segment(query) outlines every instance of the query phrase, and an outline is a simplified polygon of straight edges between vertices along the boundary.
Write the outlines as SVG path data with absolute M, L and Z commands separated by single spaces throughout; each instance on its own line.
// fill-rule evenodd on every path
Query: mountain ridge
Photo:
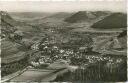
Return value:
M 108 14 L 109 13 L 111 12 L 105 11 L 80 11 L 76 13 L 71 16 L 72 17 L 67 18 L 64 20 L 65 22 L 74 23 L 85 21 L 88 21 L 86 22 L 93 20 L 102 16 L 104 16 Z
M 97 28 L 102 29 L 106 29 L 119 28 L 125 28 L 127 25 L 127 14 L 123 13 L 112 13 L 112 14 L 99 21 L 95 23 L 90 27 L 95 28 L 96 28 L 99 29 Z

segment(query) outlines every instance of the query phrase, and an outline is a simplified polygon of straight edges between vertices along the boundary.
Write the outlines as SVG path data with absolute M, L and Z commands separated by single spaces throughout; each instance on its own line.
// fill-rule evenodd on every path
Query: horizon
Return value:
M 26 11 L 13 11 L 13 12 L 12 11 L 4 11 L 4 12 L 8 12 L 8 13 L 51 13 L 51 14 L 54 14 L 54 13 L 76 13 L 76 12 L 80 12 L 81 10 L 78 10 L 78 11 L 73 11 L 73 12 L 60 12 L 58 11 L 59 12 L 29 11 L 29 12 Z M 103 11 L 101 10 L 102 12 L 127 13 L 127 12 L 123 12 L 123 11 Z M 91 11 L 90 10 L 83 10 L 83 13 L 84 11 L 87 11 L 87 12 L 97 12 L 97 11 L 93 11 L 93 10 Z M 98 10 L 99 11 L 99 10 Z
M 77 1 L 71 2 L 63 1 L 59 2 L 53 1 L 55 2 L 51 1 L 53 2 L 45 1 L 33 1 L 35 2 L 31 1 L 1 1 L 0 4 L 0 8 L 2 11 L 13 12 L 44 12 L 49 13 L 64 12 L 70 12 L 68 13 L 72 12 L 85 11 L 105 11 L 120 12 L 127 12 L 127 9 L 126 0 L 122 1 Z

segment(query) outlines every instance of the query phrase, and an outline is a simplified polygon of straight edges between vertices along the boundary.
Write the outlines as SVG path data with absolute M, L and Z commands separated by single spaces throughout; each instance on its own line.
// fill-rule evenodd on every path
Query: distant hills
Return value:
M 105 16 L 109 14 L 111 12 L 103 11 L 93 11 L 95 12 L 89 11 L 80 11 L 76 13 L 69 17 L 64 20 L 66 22 L 72 23 L 83 22 L 88 22 L 92 20 L 94 20 L 102 16 Z
M 62 27 L 60 26 L 65 27 L 69 26 L 71 27 L 75 27 L 75 26 L 77 27 L 86 26 L 86 23 L 90 23 L 89 24 L 93 23 L 93 21 L 106 16 L 110 14 L 110 12 L 108 11 L 81 11 L 77 12 L 73 12 L 71 13 L 65 12 L 60 12 L 52 14 L 43 18 L 37 19 L 30 23 L 32 23 L 32 24 L 36 23 L 37 25 L 37 23 L 43 25 L 55 27 Z M 81 24 L 82 22 L 82 26 Z
M 30 25 L 31 24 L 28 24 L 25 22 L 16 21 L 9 13 L 4 11 L 0 11 L 1 21 L 1 28 L 2 36 L 4 34 L 8 34 L 13 33 L 17 30 L 22 32 L 26 35 L 24 36 L 29 36 L 29 38 L 31 34 L 31 38 L 32 36 L 32 35 L 37 34 L 35 32 L 38 30 L 39 31 L 38 27 Z
M 50 27 L 65 28 L 67 27 L 72 29 L 72 28 L 80 30 L 79 29 L 84 29 L 84 31 L 85 31 L 89 29 L 111 29 L 116 27 L 117 28 L 121 28 L 126 27 L 126 19 L 127 15 L 123 13 L 118 13 L 107 11 L 80 11 L 71 13 L 65 12 L 51 13 L 37 12 L 33 12 L 13 13 L 9 13 L 8 15 L 7 11 L 5 16 L 2 16 L 2 21 L 5 21 L 2 24 L 6 22 L 7 23 L 18 28 L 18 30 L 20 30 L 24 32 L 34 32 L 47 27 L 47 28 Z
M 62 27 L 60 26 L 65 27 L 86 27 L 90 28 L 91 27 L 93 29 L 109 29 L 117 27 L 115 28 L 121 28 L 126 27 L 126 19 L 127 15 L 123 13 L 118 13 L 107 11 L 79 11 L 77 12 L 70 13 L 64 12 L 53 13 L 37 12 L 28 12 L 16 13 L 12 12 L 14 13 L 9 13 L 10 15 L 11 16 L 17 20 L 26 22 L 27 23 L 31 25 L 47 26 L 50 27 Z M 24 25 L 26 24 L 22 24 L 20 25 Z M 13 20 L 12 23 L 10 24 L 13 24 Z
M 62 12 L 58 12 L 60 13 L 56 13 L 50 16 L 47 17 L 52 18 L 63 18 L 63 19 L 68 17 L 72 15 L 72 13 Z
M 120 28 L 126 28 L 127 26 L 127 14 L 121 13 L 113 13 L 109 16 L 108 16 L 101 20 L 95 23 L 91 26 L 92 28 L 101 29 L 107 29 Z
M 59 12 L 60 13 L 55 13 L 51 15 L 44 18 L 41 18 L 33 21 L 37 23 L 35 24 L 39 24 L 52 27 L 58 27 L 59 26 L 60 27 L 65 25 L 67 23 L 63 21 L 65 20 L 64 19 L 71 16 L 72 14 L 73 13 Z M 32 24 L 34 24 L 33 22 Z
M 47 17 L 48 16 L 52 15 L 52 13 L 48 13 L 40 12 L 9 12 L 10 16 L 11 16 L 15 19 L 21 21 L 25 21 L 25 22 L 38 19 Z

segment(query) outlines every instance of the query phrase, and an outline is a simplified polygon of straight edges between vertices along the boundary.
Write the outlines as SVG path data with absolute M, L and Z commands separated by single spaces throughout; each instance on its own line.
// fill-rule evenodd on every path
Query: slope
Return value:
M 123 13 L 115 13 L 111 14 L 110 16 L 108 16 L 101 20 L 93 24 L 91 27 L 97 29 L 115 29 L 122 28 L 126 28 L 127 24 L 127 15 Z

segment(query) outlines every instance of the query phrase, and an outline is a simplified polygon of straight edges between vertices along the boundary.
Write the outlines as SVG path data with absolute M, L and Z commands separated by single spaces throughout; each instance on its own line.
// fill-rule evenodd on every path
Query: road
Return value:
M 19 71 L 10 75 L 6 76 L 2 78 L 2 81 L 4 82 L 8 81 L 7 82 L 9 81 L 14 82 L 45 82 L 43 81 L 48 82 L 54 80 L 57 76 L 66 72 L 70 69 L 68 69 L 69 66 L 65 60 L 59 60 L 51 64 L 47 67 L 42 69 L 36 69 L 28 67 L 21 71 Z
M 59 70 L 53 69 L 26 69 L 24 72 L 20 73 L 18 72 L 14 74 L 7 76 L 3 78 L 2 77 L 2 82 L 9 82 L 7 81 L 12 82 L 48 82 L 53 80 L 60 74 L 62 74 L 68 71 L 68 69 L 67 68 L 63 68 L 61 69 L 57 69 Z

